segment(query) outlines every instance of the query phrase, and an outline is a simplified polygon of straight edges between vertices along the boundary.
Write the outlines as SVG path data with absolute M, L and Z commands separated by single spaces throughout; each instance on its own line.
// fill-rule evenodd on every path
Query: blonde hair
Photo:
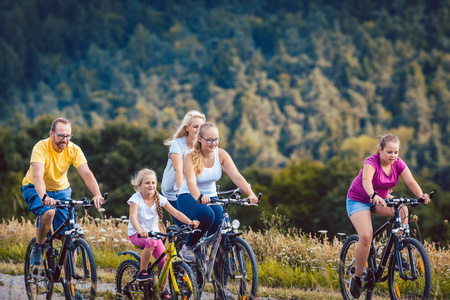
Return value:
M 388 142 L 400 143 L 398 137 L 392 134 L 385 134 L 381 136 L 379 142 L 379 148 L 377 151 L 378 154 L 380 152 L 379 149 L 383 150 Z
M 201 144 L 197 138 L 194 142 L 193 145 L 193 149 L 191 153 L 195 175 L 197 178 L 203 170 L 204 166 L 203 163 L 203 159 L 204 157 L 201 148 Z M 210 128 L 214 128 L 216 127 L 214 123 L 208 122 L 204 122 L 200 127 L 198 131 L 197 135 L 203 136 L 205 130 Z
M 137 192 L 139 191 L 139 187 L 142 183 L 145 175 L 153 175 L 157 180 L 157 177 L 156 172 L 152 170 L 147 168 L 143 168 L 135 174 L 136 175 L 131 178 L 131 183 L 134 187 L 135 191 Z M 163 217 L 163 213 L 162 208 L 160 204 L 160 200 L 159 195 L 157 191 L 155 191 L 154 195 L 154 199 L 159 219 L 159 220 L 162 224 Z
M 167 146 L 170 146 L 173 140 L 184 136 L 187 136 L 188 134 L 185 127 L 190 125 L 192 121 L 193 118 L 201 118 L 205 122 L 206 118 L 204 114 L 196 110 L 192 110 L 187 113 L 186 114 L 183 119 L 181 124 L 171 138 L 164 140 L 163 144 Z

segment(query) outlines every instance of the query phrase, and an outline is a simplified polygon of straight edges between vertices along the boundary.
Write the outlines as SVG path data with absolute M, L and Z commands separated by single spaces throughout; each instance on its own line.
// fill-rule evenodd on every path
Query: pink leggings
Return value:
M 163 252 L 165 249 L 165 247 L 161 240 L 162 239 L 146 238 L 140 238 L 138 237 L 138 233 L 135 233 L 135 234 L 129 237 L 132 244 L 140 248 L 149 248 L 153 247 L 155 248 L 152 254 L 155 259 L 159 257 Z M 164 256 L 164 257 L 158 264 L 158 265 L 162 269 L 166 260 L 166 256 Z

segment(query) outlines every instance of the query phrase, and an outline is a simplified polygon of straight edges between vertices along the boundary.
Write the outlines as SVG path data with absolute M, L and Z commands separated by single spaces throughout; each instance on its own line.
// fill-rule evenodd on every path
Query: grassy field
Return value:
M 266 229 L 256 232 L 248 228 L 244 229 L 244 237 L 251 245 L 258 260 L 259 278 L 259 296 L 267 298 L 288 299 L 342 299 L 339 292 L 338 265 L 339 255 L 345 235 L 343 234 L 331 240 L 327 236 L 326 230 L 313 234 L 307 234 L 297 229 L 288 227 L 288 223 L 283 216 L 277 215 L 268 218 L 263 215 L 262 220 Z M 100 218 L 94 219 L 88 216 L 80 219 L 87 240 L 93 249 L 101 282 L 114 282 L 116 269 L 126 257 L 117 255 L 119 251 L 130 250 L 139 251 L 129 241 L 127 234 L 127 217 L 115 218 Z M 0 227 L 0 273 L 15 275 L 23 274 L 23 262 L 27 244 L 35 236 L 34 225 L 31 221 L 13 219 L 3 220 Z M 450 253 L 447 248 L 424 242 L 431 262 L 433 275 L 432 290 L 432 299 L 450 299 Z M 383 299 L 386 295 L 382 294 L 379 299 Z

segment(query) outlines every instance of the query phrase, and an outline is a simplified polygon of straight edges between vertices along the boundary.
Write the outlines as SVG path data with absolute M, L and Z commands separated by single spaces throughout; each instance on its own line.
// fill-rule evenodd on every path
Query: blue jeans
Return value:
M 21 190 L 25 201 L 29 207 L 29 211 L 32 211 L 37 217 L 36 223 L 36 227 L 40 227 L 40 219 L 43 214 L 47 211 L 52 209 L 56 209 L 55 215 L 53 219 L 53 225 L 54 231 L 65 222 L 68 217 L 68 208 L 53 208 L 49 206 L 46 206 L 41 203 L 41 199 L 37 193 L 35 188 L 33 184 L 29 184 L 21 187 Z M 72 189 L 69 187 L 65 189 L 60 191 L 48 191 L 46 192 L 48 196 L 56 200 L 70 200 L 71 198 Z
M 185 193 L 178 196 L 177 202 L 179 211 L 183 212 L 186 216 L 192 220 L 197 220 L 201 223 L 198 228 L 202 232 L 197 232 L 188 235 L 186 245 L 191 246 L 196 244 L 204 233 L 208 232 L 209 235 L 214 234 L 217 230 L 222 219 L 223 215 L 223 208 L 220 206 L 209 206 L 205 204 L 201 204 L 197 203 L 195 199 L 189 194 Z

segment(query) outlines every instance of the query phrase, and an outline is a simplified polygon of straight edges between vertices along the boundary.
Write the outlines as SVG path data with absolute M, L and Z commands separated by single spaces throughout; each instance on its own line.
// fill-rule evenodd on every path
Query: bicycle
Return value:
M 168 272 L 169 272 L 169 283 L 171 299 L 181 299 L 185 300 L 190 299 L 200 299 L 196 280 L 194 274 L 187 264 L 178 258 L 175 246 L 175 238 L 186 233 L 193 233 L 198 229 L 192 229 L 187 226 L 183 226 L 176 231 L 170 231 L 166 233 L 156 232 L 148 232 L 148 237 L 166 237 L 169 243 L 165 250 L 148 268 L 148 273 L 152 279 L 148 282 L 137 282 L 137 274 L 140 269 L 140 255 L 133 251 L 126 251 L 118 253 L 118 255 L 130 255 L 135 259 L 129 259 L 122 262 L 118 268 L 116 275 L 116 291 L 119 299 L 141 299 L 142 296 L 145 299 L 159 299 L 160 292 L 166 287 L 161 287 Z M 167 253 L 166 260 L 157 280 L 156 279 L 158 272 L 158 263 L 162 260 Z
M 86 200 L 86 197 L 79 200 L 59 200 L 54 207 L 59 208 L 68 208 L 68 217 L 65 222 L 52 234 L 50 229 L 44 243 L 43 263 L 39 265 L 33 265 L 30 261 L 30 256 L 33 246 L 36 242 L 36 237 L 29 242 L 26 252 L 24 270 L 24 277 L 27 295 L 28 299 L 32 300 L 37 299 L 51 299 L 55 283 L 61 283 L 63 288 L 66 299 L 94 299 L 96 296 L 97 274 L 96 265 L 93 252 L 88 243 L 83 237 L 83 230 L 76 221 L 75 207 L 78 205 L 86 209 L 94 206 L 93 200 Z M 54 247 L 55 239 L 61 239 L 63 236 L 61 248 Z M 64 279 L 60 276 L 63 268 L 65 274 Z M 108 193 L 104 193 L 105 202 Z M 63 231 L 67 227 L 68 229 Z
M 214 295 L 215 299 L 256 299 L 258 284 L 258 273 L 257 262 L 253 251 L 248 242 L 238 236 L 243 234 L 237 230 L 240 225 L 238 220 L 234 220 L 230 222 L 228 210 L 227 208 L 229 204 L 237 204 L 245 206 L 258 205 L 250 203 L 249 199 L 240 199 L 240 195 L 243 193 L 238 187 L 237 189 L 223 192 L 218 192 L 219 199 L 211 199 L 210 205 L 221 205 L 223 208 L 223 216 L 218 229 L 215 233 L 209 236 L 203 235 L 199 242 L 195 245 L 194 250 L 196 261 L 190 264 L 196 276 L 200 294 L 202 293 L 206 283 L 212 283 L 214 291 Z M 186 240 L 180 239 L 176 242 L 179 250 Z M 258 193 L 258 199 L 261 200 L 261 193 Z
M 361 296 L 365 295 L 365 299 L 371 299 L 373 294 L 376 283 L 388 281 L 388 286 L 389 294 L 391 299 L 428 299 L 431 289 L 431 284 L 432 278 L 430 262 L 426 251 L 423 245 L 416 239 L 411 237 L 408 223 L 402 226 L 400 216 L 400 205 L 410 205 L 414 207 L 418 205 L 426 205 L 422 199 L 409 199 L 405 196 L 399 198 L 385 199 L 387 206 L 394 208 L 394 216 L 380 227 L 373 235 L 369 254 L 364 272 L 362 277 L 363 285 L 361 292 Z M 354 260 L 355 262 L 355 247 L 359 240 L 358 235 L 355 234 L 348 237 L 344 243 L 340 255 L 339 274 L 340 288 L 344 299 L 351 299 L 350 288 L 350 281 L 355 271 Z M 387 243 L 381 242 L 382 233 L 389 227 L 392 227 Z M 386 276 L 384 273 L 389 259 L 389 263 Z M 430 198 L 432 198 L 434 192 L 430 192 Z

